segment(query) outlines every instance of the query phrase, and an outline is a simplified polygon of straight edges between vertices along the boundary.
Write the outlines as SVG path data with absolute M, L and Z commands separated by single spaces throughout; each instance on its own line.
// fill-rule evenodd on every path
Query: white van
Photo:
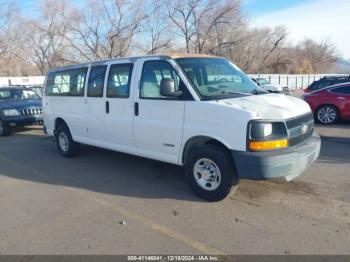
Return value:
M 313 115 L 307 103 L 300 99 L 279 94 L 268 94 L 261 89 L 235 65 L 223 58 L 204 55 L 177 55 L 168 56 L 148 56 L 108 60 L 53 69 L 49 72 L 45 82 L 45 91 L 43 99 L 43 114 L 46 133 L 56 137 L 58 151 L 64 156 L 69 157 L 76 155 L 80 144 L 86 144 L 184 166 L 187 178 L 194 191 L 202 198 L 212 201 L 217 201 L 224 198 L 237 187 L 239 179 L 266 179 L 284 176 L 288 181 L 299 175 L 318 158 L 320 150 L 320 138 L 314 131 Z

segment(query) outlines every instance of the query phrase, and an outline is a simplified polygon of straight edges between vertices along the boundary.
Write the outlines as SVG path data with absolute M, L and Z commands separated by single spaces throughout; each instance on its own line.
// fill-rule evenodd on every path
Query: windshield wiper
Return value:
M 235 94 L 242 95 L 253 95 L 251 93 L 241 92 L 227 91 L 223 90 L 221 93 L 222 95 L 226 94 L 230 94 L 237 95 Z

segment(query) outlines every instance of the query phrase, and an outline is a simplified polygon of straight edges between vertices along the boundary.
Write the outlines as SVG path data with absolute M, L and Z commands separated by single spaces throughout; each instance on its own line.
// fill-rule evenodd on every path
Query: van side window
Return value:
M 187 89 L 175 70 L 169 62 L 163 61 L 149 61 L 144 63 L 142 72 L 140 88 L 140 98 L 167 99 L 169 99 L 160 95 L 160 86 L 161 80 L 169 78 L 174 80 L 175 84 L 176 90 L 180 90 L 185 91 Z
M 84 90 L 87 68 L 80 68 L 76 69 L 71 69 L 53 72 L 50 72 L 47 79 L 46 87 L 45 91 L 45 95 L 50 96 L 84 96 Z
M 130 87 L 131 78 L 132 74 L 133 64 L 114 64 L 116 65 L 111 65 L 108 78 L 107 89 L 107 97 L 110 98 L 127 98 L 129 97 Z
M 105 76 L 107 66 L 93 66 L 90 71 L 88 83 L 87 94 L 88 97 L 102 97 L 103 95 L 103 91 Z

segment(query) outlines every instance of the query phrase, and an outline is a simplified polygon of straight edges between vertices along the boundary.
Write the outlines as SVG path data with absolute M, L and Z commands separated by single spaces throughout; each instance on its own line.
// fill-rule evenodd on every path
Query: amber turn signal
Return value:
M 288 147 L 288 140 L 286 139 L 282 139 L 284 140 L 266 141 L 251 141 L 249 144 L 249 146 L 250 150 L 255 151 L 268 150 L 279 149 Z

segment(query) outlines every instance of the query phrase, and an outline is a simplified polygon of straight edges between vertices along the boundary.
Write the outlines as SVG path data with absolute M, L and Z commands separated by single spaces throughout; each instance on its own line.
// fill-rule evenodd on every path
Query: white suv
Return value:
M 313 117 L 310 108 L 303 100 L 278 94 L 267 94 L 255 84 L 238 68 L 226 59 L 203 55 L 174 55 L 170 56 L 146 56 L 108 60 L 53 69 L 49 72 L 45 82 L 45 93 L 43 99 L 43 113 L 46 133 L 56 137 L 58 151 L 67 158 L 77 154 L 80 143 L 100 147 L 185 166 L 187 177 L 194 191 L 201 197 L 211 201 L 217 201 L 224 198 L 237 187 L 240 178 L 263 179 L 278 177 L 285 177 L 290 180 L 299 175 L 318 157 L 320 150 L 320 138 L 314 131 Z

